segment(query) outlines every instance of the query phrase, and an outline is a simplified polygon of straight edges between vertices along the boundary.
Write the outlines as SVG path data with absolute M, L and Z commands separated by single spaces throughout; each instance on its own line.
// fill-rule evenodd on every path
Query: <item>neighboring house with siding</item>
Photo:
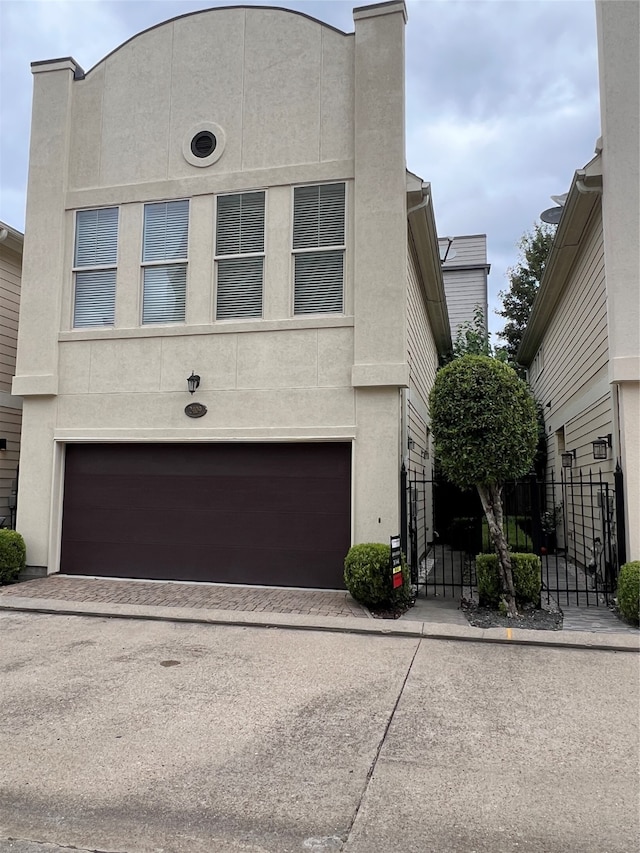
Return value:
M 23 234 L 0 221 L 0 518 L 4 519 L 2 526 L 10 527 L 15 520 L 16 490 L 20 449 L 20 436 L 22 413 L 22 399 L 11 394 L 12 381 L 15 371 L 17 336 L 20 300 L 23 241 Z
M 354 10 L 355 33 L 344 33 L 300 13 L 271 8 L 218 8 L 181 16 L 135 36 L 86 73 L 71 58 L 34 63 L 34 97 L 22 309 L 15 392 L 25 396 L 18 525 L 26 540 L 28 565 L 35 571 L 324 587 L 341 586 L 344 554 L 353 542 L 388 540 L 400 531 L 400 466 L 409 461 L 409 440 L 428 448 L 426 401 L 439 357 L 452 346 L 429 186 L 406 171 L 404 127 L 404 2 L 389 2 Z
M 598 37 L 602 131 L 595 158 L 574 176 L 518 357 L 528 368 L 533 392 L 543 407 L 548 438 L 549 467 L 559 472 L 561 452 L 575 452 L 570 477 L 588 476 L 588 471 L 601 472 L 610 484 L 618 462 L 624 479 L 625 538 L 621 552 L 628 560 L 640 559 L 640 350 L 640 210 L 639 199 L 640 177 L 640 94 L 638 77 L 627 70 L 639 67 L 640 7 L 636 2 L 600 2 L 596 3 Z M 612 436 L 606 459 L 595 462 L 592 442 L 603 436 Z M 592 546 L 577 530 L 573 533 L 577 558 L 582 563 Z M 596 495 L 591 514 L 598 522 L 608 510 Z
M 609 487 L 613 488 L 615 451 L 596 465 L 591 442 L 599 436 L 614 434 L 615 395 L 609 381 L 609 349 L 607 333 L 607 309 L 601 202 L 602 180 L 602 158 L 598 155 L 586 167 L 575 174 L 518 355 L 519 361 L 527 367 L 530 386 L 545 415 L 548 473 L 553 473 L 556 484 L 562 480 L 562 453 L 576 451 L 572 469 L 565 479 L 601 473 Z M 594 543 L 593 539 L 602 526 L 602 507 L 598 506 L 597 493 L 577 485 L 562 495 L 567 530 L 569 555 L 584 566 L 589 562 Z M 555 499 L 558 503 L 561 498 L 559 487 Z M 585 518 L 596 523 L 582 524 Z
M 440 254 L 443 259 L 443 276 L 452 338 L 455 342 L 460 325 L 473 321 L 478 306 L 482 310 L 486 332 L 488 319 L 488 286 L 487 282 L 490 266 L 487 261 L 487 239 L 485 234 L 439 237 Z

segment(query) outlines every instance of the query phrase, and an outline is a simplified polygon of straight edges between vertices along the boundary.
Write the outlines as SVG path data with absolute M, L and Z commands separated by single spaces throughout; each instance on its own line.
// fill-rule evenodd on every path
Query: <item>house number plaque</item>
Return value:
M 195 403 L 195 402 L 187 405 L 184 410 L 186 415 L 191 418 L 199 418 L 204 416 L 207 412 L 206 406 L 200 403 Z

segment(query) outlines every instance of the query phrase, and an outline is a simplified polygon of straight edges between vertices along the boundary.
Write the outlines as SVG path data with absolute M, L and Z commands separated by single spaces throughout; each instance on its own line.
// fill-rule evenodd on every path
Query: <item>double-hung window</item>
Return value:
M 115 317 L 115 306 L 118 238 L 118 207 L 77 211 L 76 219 L 74 259 L 74 295 L 73 328 L 114 325 Z
M 294 264 L 294 314 L 331 313 L 343 313 L 343 293 L 345 241 L 345 183 L 295 187 L 294 192 L 293 244 Z
M 216 234 L 216 320 L 262 317 L 265 213 L 265 191 L 259 191 L 217 196 Z
M 143 248 L 142 254 L 143 278 L 142 324 L 181 322 L 185 321 L 186 287 L 188 247 L 189 200 L 145 204 L 144 209 Z

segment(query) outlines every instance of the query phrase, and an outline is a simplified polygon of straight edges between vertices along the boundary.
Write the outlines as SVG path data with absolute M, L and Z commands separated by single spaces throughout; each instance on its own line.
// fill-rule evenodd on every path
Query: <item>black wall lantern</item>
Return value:
M 187 379 L 189 393 L 193 394 L 199 386 L 200 382 L 200 376 L 195 374 L 193 369 L 191 375 Z
M 570 468 L 573 466 L 573 462 L 576 458 L 576 450 L 575 449 L 563 452 L 561 455 L 562 465 L 563 468 Z
M 600 436 L 592 442 L 593 454 L 594 460 L 606 460 L 608 457 L 608 451 L 612 446 L 612 434 L 608 434 L 605 436 Z

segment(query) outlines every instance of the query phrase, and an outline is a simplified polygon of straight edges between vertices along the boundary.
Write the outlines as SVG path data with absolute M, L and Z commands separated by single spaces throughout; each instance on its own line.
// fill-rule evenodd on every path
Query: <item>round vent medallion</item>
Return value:
M 190 164 L 200 168 L 209 166 L 216 162 L 223 154 L 226 140 L 224 130 L 218 125 L 212 122 L 201 122 L 190 128 L 183 138 L 182 153 L 185 160 Z
M 217 145 L 217 141 L 215 135 L 209 131 L 201 131 L 194 136 L 191 142 L 191 150 L 194 155 L 199 158 L 205 158 L 209 156 L 214 152 Z

